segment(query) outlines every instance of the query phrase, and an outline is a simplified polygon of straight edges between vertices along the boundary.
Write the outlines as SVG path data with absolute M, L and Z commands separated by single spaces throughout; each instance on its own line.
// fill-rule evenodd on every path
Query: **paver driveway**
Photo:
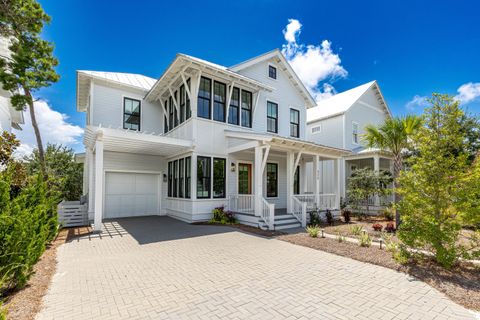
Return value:
M 227 227 L 199 226 L 190 225 L 165 217 L 145 217 L 119 220 L 105 223 L 106 231 L 101 237 L 81 237 L 58 248 L 58 268 L 38 319 L 299 319 L 471 319 L 475 318 L 473 313 L 453 303 L 436 290 L 403 274 L 391 270 L 280 241 L 246 234 Z

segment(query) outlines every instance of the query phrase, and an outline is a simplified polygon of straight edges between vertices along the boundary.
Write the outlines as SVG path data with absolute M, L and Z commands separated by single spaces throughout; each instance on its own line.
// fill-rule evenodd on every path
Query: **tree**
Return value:
M 410 139 L 421 126 L 421 119 L 418 117 L 413 115 L 409 115 L 404 117 L 387 118 L 384 123 L 377 127 L 372 125 L 367 126 L 365 129 L 366 132 L 363 138 L 368 147 L 390 151 L 392 153 L 394 162 L 393 171 L 393 198 L 395 205 L 398 201 L 398 196 L 396 191 L 398 187 L 398 178 L 403 166 L 403 161 L 402 152 L 410 147 Z M 400 225 L 400 211 L 396 210 L 395 218 L 397 227 Z
M 42 172 L 45 174 L 45 161 L 43 144 L 39 128 L 36 120 L 33 95 L 39 89 L 57 81 L 59 77 L 55 69 L 59 62 L 53 55 L 53 45 L 48 41 L 41 39 L 40 34 L 45 24 L 50 22 L 50 18 L 44 11 L 38 2 L 34 0 L 0 0 L 0 35 L 10 41 L 11 57 L 0 57 L 0 82 L 5 90 L 11 92 L 11 104 L 18 110 L 24 110 L 28 106 L 29 111 L 36 138 Z
M 48 144 L 45 153 L 46 172 L 49 178 L 48 182 L 50 187 L 59 192 L 63 200 L 78 200 L 82 194 L 82 183 L 83 165 L 75 162 L 73 150 L 64 146 L 52 144 Z M 24 158 L 24 160 L 27 170 L 30 175 L 34 175 L 40 172 L 41 164 L 38 149 L 35 149 L 32 155 Z
M 27 181 L 27 177 L 26 172 L 24 165 L 13 157 L 13 154 L 20 144 L 20 142 L 16 139 L 15 135 L 5 131 L 0 135 L 0 172 L 9 170 L 12 174 L 11 183 L 10 190 L 11 188 L 11 195 L 16 196 L 25 185 Z
M 12 156 L 14 152 L 16 149 L 20 144 L 19 140 L 16 139 L 15 135 L 10 133 L 4 130 L 0 136 L 0 168 L 3 167 L 7 166 L 9 163 L 13 161 L 13 157 Z
M 480 122 L 478 116 L 465 112 L 461 119 L 461 125 L 462 131 L 465 136 L 465 145 L 463 146 L 468 155 L 468 160 L 469 164 L 472 164 L 480 150 Z
M 362 169 L 354 170 L 352 174 L 348 179 L 348 200 L 356 206 L 363 203 L 365 203 L 367 215 L 369 211 L 369 207 L 368 203 L 369 199 L 376 195 L 381 196 L 388 194 L 388 186 L 392 181 L 391 176 L 385 171 L 376 172 L 367 167 Z
M 465 190 L 462 180 L 468 170 L 468 156 L 466 145 L 465 133 L 462 127 L 463 112 L 459 107 L 459 103 L 447 95 L 434 94 L 429 100 L 431 106 L 425 110 L 423 118 L 424 124 L 412 138 L 415 145 L 416 151 L 408 160 L 409 170 L 402 171 L 399 178 L 399 192 L 402 197 L 398 205 L 402 213 L 402 222 L 398 234 L 403 243 L 410 248 L 425 248 L 433 252 L 437 261 L 445 267 L 450 268 L 462 253 L 463 249 L 457 242 L 460 231 L 464 222 L 462 208 L 464 208 Z

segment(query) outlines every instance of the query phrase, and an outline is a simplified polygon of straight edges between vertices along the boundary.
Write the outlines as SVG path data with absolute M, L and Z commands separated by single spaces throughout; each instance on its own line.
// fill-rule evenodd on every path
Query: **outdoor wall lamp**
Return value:
M 163 182 L 167 182 L 167 175 L 165 174 L 163 174 Z
M 234 162 L 231 162 L 231 171 L 234 172 L 235 172 L 236 168 L 236 166 Z

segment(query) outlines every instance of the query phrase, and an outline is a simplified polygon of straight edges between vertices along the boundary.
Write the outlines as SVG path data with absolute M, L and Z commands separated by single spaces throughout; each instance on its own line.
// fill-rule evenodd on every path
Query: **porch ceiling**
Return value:
M 163 136 L 121 129 L 104 128 L 93 126 L 87 126 L 85 130 L 84 139 L 85 146 L 93 149 L 95 145 L 96 140 L 102 140 L 104 144 L 104 150 L 108 151 L 157 155 L 166 157 L 191 150 L 195 147 L 191 141 Z

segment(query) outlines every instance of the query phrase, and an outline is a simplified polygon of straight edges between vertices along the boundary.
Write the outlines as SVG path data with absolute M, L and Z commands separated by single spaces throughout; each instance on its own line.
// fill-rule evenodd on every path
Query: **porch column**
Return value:
M 93 216 L 94 212 L 94 159 L 93 150 L 89 148 L 86 151 L 87 158 L 88 172 L 88 214 L 89 218 Z
M 302 159 L 300 163 L 300 173 L 299 171 L 301 183 L 302 184 L 300 192 L 301 194 L 305 194 L 306 193 L 308 189 L 307 172 L 306 168 L 306 164 L 305 160 Z M 296 170 L 296 168 L 293 169 Z
M 103 181 L 104 177 L 103 162 L 103 135 L 100 131 L 97 135 L 95 145 L 95 200 L 94 227 L 95 231 L 102 232 L 103 205 Z
M 374 159 L 373 157 L 374 163 L 374 171 L 377 175 L 379 173 L 380 169 L 380 159 L 378 155 L 374 155 Z M 377 208 L 380 204 L 380 199 L 378 195 L 375 195 L 374 200 L 374 204 Z
M 340 209 L 340 205 L 341 187 L 342 176 L 341 171 L 341 166 L 342 158 L 337 158 L 339 159 L 334 160 L 334 168 L 336 184 L 336 190 L 335 205 L 335 209 Z
M 313 158 L 313 184 L 315 199 L 315 203 L 318 208 L 320 205 L 320 188 L 319 169 L 319 157 L 320 156 L 316 155 Z
M 263 178 L 262 166 L 263 156 L 263 149 L 259 145 L 255 148 L 254 171 L 254 180 L 255 210 L 255 215 L 260 217 L 261 211 L 263 192 L 263 184 L 262 186 Z
M 196 153 L 192 153 L 191 158 L 191 165 L 190 186 L 190 197 L 192 200 L 196 200 L 197 198 L 197 155 Z M 195 214 L 197 211 L 196 201 L 193 201 L 192 202 L 192 214 Z
M 287 159 L 286 163 L 287 169 L 286 175 L 287 174 L 286 180 L 287 186 L 287 212 L 290 213 L 292 212 L 292 206 L 293 186 L 293 174 L 292 170 L 294 170 L 293 165 L 294 167 L 294 153 L 290 151 L 288 152 L 287 153 Z

